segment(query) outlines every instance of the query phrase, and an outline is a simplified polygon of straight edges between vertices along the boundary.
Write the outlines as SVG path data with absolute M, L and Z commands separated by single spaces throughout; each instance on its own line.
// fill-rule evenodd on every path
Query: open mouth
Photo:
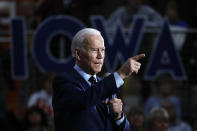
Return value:
M 98 62 L 100 63 L 94 63 L 95 66 L 100 66 L 98 67 L 102 66 L 102 63 Z

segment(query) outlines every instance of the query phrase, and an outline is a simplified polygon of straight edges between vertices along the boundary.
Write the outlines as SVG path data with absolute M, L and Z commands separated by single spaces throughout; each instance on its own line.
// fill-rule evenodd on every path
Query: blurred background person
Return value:
M 8 109 L 7 108 L 5 100 L 5 96 L 2 92 L 2 87 L 0 87 L 0 130 L 3 131 L 21 131 L 22 127 L 21 129 L 21 123 L 17 118 L 14 113 L 15 112 L 13 112 Z
M 32 106 L 31 108 L 27 109 L 24 119 L 24 131 L 49 131 L 49 127 L 48 120 L 46 112 L 42 110 L 42 109 L 37 106 Z
M 170 0 L 166 5 L 165 16 L 168 20 L 170 25 L 170 29 L 172 30 L 172 34 L 175 45 L 178 50 L 180 50 L 182 47 L 186 39 L 186 33 L 188 26 L 187 22 L 181 19 L 179 13 L 179 9 L 177 4 L 175 0 Z
M 127 0 L 127 4 L 124 6 L 119 7 L 119 8 L 112 13 L 108 20 L 107 26 L 110 30 L 111 31 L 115 30 L 115 27 L 119 24 L 121 24 L 124 28 L 125 29 L 129 29 L 131 27 L 133 20 L 135 16 L 143 16 L 147 18 L 147 22 L 146 20 L 145 25 L 147 27 L 156 27 L 161 26 L 163 20 L 162 19 L 161 15 L 152 8 L 150 6 L 146 5 L 143 4 L 143 0 Z
M 130 109 L 127 115 L 128 120 L 130 123 L 131 131 L 144 131 L 144 125 L 145 117 L 143 112 L 142 109 L 141 109 L 138 107 L 134 107 L 130 108 Z
M 172 25 L 182 27 L 188 27 L 188 26 L 187 22 L 181 19 L 179 13 L 179 9 L 177 4 L 175 0 L 170 0 L 168 3 L 167 1 L 165 13 L 165 18 L 166 16 L 169 21 L 169 24 Z
M 52 81 L 54 74 L 52 73 L 48 73 L 44 75 L 43 76 L 41 79 L 42 84 L 41 89 L 33 93 L 32 94 L 29 98 L 27 105 L 28 108 L 30 108 L 34 106 L 38 106 L 39 107 L 47 113 L 48 116 L 49 114 L 49 121 L 52 121 L 53 116 L 52 103 Z
M 169 116 L 167 111 L 163 108 L 159 107 L 156 107 L 151 110 L 146 118 L 145 123 L 145 131 L 166 131 L 168 130 L 169 122 L 168 123 L 169 119 Z
M 169 127 L 168 131 L 192 131 L 192 129 L 190 125 L 183 121 L 177 118 L 177 114 L 174 104 L 170 101 L 166 101 L 168 100 L 164 101 L 162 104 L 162 107 L 166 109 L 168 111 L 169 117 Z
M 37 7 L 35 11 L 35 15 L 42 21 L 47 18 L 51 16 L 62 15 L 68 15 L 73 16 L 79 19 L 84 22 L 84 23 L 89 24 L 89 18 L 91 14 L 91 13 L 96 6 L 100 5 L 103 1 L 104 0 L 55 0 L 57 1 L 51 0 L 37 0 L 40 2 L 37 2 Z
M 178 97 L 173 93 L 174 83 L 174 82 L 169 74 L 163 74 L 159 76 L 155 82 L 155 87 L 156 92 L 148 98 L 145 104 L 144 111 L 146 116 L 147 116 L 151 109 L 155 107 L 160 107 L 162 102 L 166 100 L 168 100 L 174 103 L 176 111 L 177 111 L 177 116 L 180 120 L 181 116 L 181 102 L 179 98 L 180 97 Z

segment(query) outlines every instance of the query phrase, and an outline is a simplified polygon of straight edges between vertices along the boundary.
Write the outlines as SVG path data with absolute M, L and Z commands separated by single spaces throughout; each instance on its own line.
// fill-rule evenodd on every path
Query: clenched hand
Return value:
M 110 111 L 112 114 L 116 114 L 114 115 L 115 119 L 120 119 L 123 111 L 122 108 L 123 110 L 122 106 L 123 108 L 123 104 L 121 100 L 122 99 L 115 98 L 113 98 L 109 100 L 108 103 Z

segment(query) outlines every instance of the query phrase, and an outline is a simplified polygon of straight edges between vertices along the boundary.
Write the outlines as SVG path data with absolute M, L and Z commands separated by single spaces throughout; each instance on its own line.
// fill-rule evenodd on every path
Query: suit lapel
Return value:
M 76 80 L 79 85 L 79 81 L 80 83 L 79 89 L 80 88 L 82 88 L 84 90 L 88 89 L 86 88 L 90 86 L 89 85 L 86 81 L 87 80 L 83 80 L 85 79 L 72 67 L 72 75 L 74 76 L 71 76 L 75 79 L 73 80 Z

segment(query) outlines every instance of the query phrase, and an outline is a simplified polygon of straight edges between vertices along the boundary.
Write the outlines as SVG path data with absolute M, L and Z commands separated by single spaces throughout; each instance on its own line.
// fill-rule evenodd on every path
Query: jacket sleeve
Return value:
M 116 131 L 131 131 L 130 128 L 130 124 L 128 120 L 127 119 L 125 114 L 123 114 L 124 116 L 124 120 L 120 125 L 116 125 L 118 124 L 114 122 L 115 126 L 114 124 Z
M 91 106 L 93 106 L 99 103 L 104 99 L 113 94 L 118 92 L 119 90 L 116 86 L 115 80 L 113 75 L 111 75 L 98 82 L 94 85 L 90 87 L 89 85 L 76 79 L 71 79 L 69 75 L 60 75 L 55 78 L 53 82 L 53 107 L 55 108 L 59 108 L 66 107 L 72 109 L 76 109 L 87 108 Z
M 120 127 L 121 131 L 131 131 L 130 128 L 130 124 L 125 115 L 125 119 L 123 123 L 119 125 L 121 126 Z

